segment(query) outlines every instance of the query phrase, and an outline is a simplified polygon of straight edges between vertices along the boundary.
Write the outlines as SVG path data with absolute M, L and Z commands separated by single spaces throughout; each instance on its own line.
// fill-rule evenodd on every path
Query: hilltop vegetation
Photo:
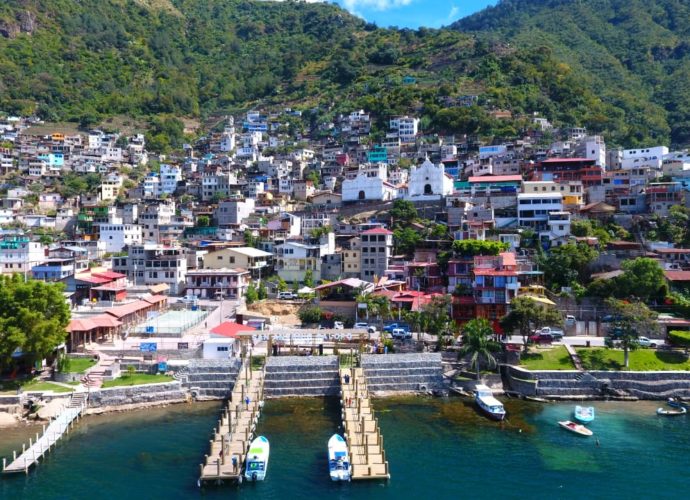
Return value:
M 499 4 L 455 23 L 453 28 L 475 34 L 484 41 L 500 40 L 522 49 L 548 49 L 554 56 L 568 65 L 589 88 L 594 89 L 605 101 L 614 105 L 620 113 L 610 119 L 619 120 L 624 142 L 637 143 L 647 126 L 652 128 L 651 135 L 662 137 L 669 135 L 675 145 L 690 145 L 690 24 L 690 3 L 679 0 L 587 0 L 583 1 L 561 0 L 502 0 Z
M 521 37 L 497 24 L 500 36 L 472 35 L 453 30 L 378 29 L 331 4 L 240 0 L 74 0 L 6 0 L 0 7 L 0 110 L 26 115 L 34 112 L 49 120 L 72 120 L 86 127 L 114 114 L 148 119 L 159 115 L 205 118 L 257 106 L 284 105 L 317 111 L 305 113 L 305 122 L 313 130 L 337 113 L 363 107 L 380 119 L 374 128 L 374 140 L 383 135 L 384 123 L 390 114 L 421 113 L 424 131 L 477 134 L 486 138 L 515 135 L 527 125 L 527 115 L 537 111 L 557 125 L 582 125 L 618 144 L 635 145 L 651 141 L 684 140 L 685 110 L 670 110 L 629 69 L 613 68 L 627 79 L 623 82 L 607 80 L 571 61 L 546 34 Z M 477 103 L 468 107 L 446 107 L 439 98 L 478 95 Z M 501 8 L 526 9 L 517 19 L 530 18 L 530 1 L 502 3 Z M 491 26 L 485 13 L 462 25 L 465 30 Z M 513 119 L 494 119 L 489 112 L 496 109 L 512 111 Z M 553 8 L 573 4 L 553 1 Z M 504 35 L 513 42 L 509 46 L 500 39 Z

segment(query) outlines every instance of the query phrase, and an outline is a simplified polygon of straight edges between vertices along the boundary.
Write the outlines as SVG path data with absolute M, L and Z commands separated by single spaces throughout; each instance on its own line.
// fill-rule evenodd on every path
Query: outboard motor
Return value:
M 258 473 L 254 472 L 252 474 L 252 481 L 256 481 L 257 479 L 257 474 Z

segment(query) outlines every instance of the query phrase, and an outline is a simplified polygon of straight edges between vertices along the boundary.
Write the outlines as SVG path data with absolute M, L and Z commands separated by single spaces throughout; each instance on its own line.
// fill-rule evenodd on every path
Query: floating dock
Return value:
M 221 483 L 227 481 L 236 481 L 241 482 L 247 452 L 254 435 L 263 404 L 263 384 L 265 377 L 265 370 L 251 370 L 250 360 L 245 360 L 239 373 L 229 401 L 223 411 L 210 441 L 210 452 L 205 457 L 204 463 L 200 465 L 199 485 L 205 482 L 212 482 Z M 250 403 L 245 402 L 248 396 Z
M 352 467 L 352 480 L 377 479 L 389 479 L 390 475 L 383 445 L 383 438 L 380 432 L 378 421 L 374 416 L 370 401 L 365 378 L 362 368 L 347 368 L 339 370 L 342 387 L 342 394 L 341 399 L 343 424 Z
M 31 467 L 38 464 L 39 459 L 43 457 L 74 424 L 74 423 L 81 415 L 87 404 L 87 397 L 86 393 L 77 393 L 72 396 L 69 404 L 63 410 L 48 426 L 43 428 L 43 433 L 40 437 L 37 433 L 35 442 L 30 438 L 28 449 L 23 445 L 21 454 L 17 458 L 17 453 L 13 451 L 13 458 L 11 464 L 6 464 L 7 460 L 3 457 L 3 473 L 7 474 L 24 472 L 26 475 Z

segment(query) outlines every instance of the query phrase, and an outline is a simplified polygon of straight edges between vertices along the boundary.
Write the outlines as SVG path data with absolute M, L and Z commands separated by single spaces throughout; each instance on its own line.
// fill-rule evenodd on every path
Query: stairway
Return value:
M 66 408 L 80 408 L 87 405 L 88 398 L 88 394 L 85 392 L 80 392 L 78 393 L 73 393 L 69 404 Z
M 98 389 L 102 386 L 103 382 L 103 378 L 105 374 L 105 370 L 97 366 L 86 373 L 86 375 L 80 381 L 87 387 L 93 389 Z
M 266 365 L 266 375 L 264 383 L 264 392 L 266 397 L 304 397 L 337 396 L 340 391 L 338 376 L 339 365 L 338 356 L 283 356 L 275 357 L 268 357 Z

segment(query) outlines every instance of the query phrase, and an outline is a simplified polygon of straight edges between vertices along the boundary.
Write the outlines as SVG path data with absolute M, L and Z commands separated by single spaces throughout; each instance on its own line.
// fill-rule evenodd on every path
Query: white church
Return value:
M 412 200 L 436 200 L 452 194 L 454 190 L 453 177 L 445 173 L 445 167 L 443 164 L 435 165 L 427 158 L 421 166 L 412 166 L 409 174 L 407 199 Z

